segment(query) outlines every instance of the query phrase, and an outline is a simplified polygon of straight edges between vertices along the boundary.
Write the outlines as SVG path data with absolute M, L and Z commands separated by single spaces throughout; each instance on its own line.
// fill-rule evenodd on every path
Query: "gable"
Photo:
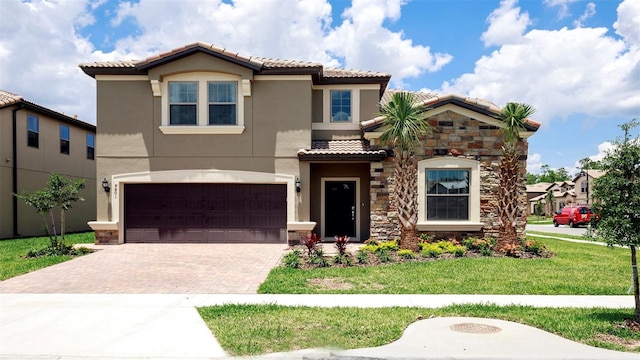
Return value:
M 149 70 L 148 76 L 150 80 L 157 80 L 162 81 L 162 77 L 184 73 L 203 72 L 213 72 L 237 75 L 244 79 L 253 79 L 253 70 L 251 69 L 226 60 L 203 53 L 195 53 L 174 61 L 165 63 Z

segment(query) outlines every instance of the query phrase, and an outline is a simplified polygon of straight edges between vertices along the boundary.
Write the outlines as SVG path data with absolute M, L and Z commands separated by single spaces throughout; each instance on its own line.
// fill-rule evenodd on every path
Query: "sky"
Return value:
M 237 52 L 243 55 L 320 62 L 323 66 L 387 72 L 393 75 L 388 88 L 444 94 L 454 93 L 488 100 L 501 107 L 511 101 L 529 104 L 537 110 L 531 118 L 543 124 L 529 140 L 528 172 L 538 174 L 543 164 L 555 169 L 563 167 L 576 174 L 579 160 L 588 157 L 598 161 L 622 133 L 618 125 L 640 117 L 640 0 L 280 0 L 0 0 L 0 89 L 18 94 L 27 100 L 91 123 L 96 124 L 96 101 L 95 80 L 83 73 L 77 65 L 85 62 L 141 59 L 198 41 L 209 43 Z

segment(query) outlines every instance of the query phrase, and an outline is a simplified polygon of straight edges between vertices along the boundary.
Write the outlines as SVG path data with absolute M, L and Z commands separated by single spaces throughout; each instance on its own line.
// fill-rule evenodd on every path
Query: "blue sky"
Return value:
M 130 59 L 140 59 L 196 41 L 204 41 L 247 55 L 323 62 L 327 66 L 389 72 L 393 75 L 390 88 L 441 93 L 457 93 L 489 100 L 501 107 L 509 101 L 524 102 L 537 108 L 533 118 L 543 125 L 530 140 L 528 171 L 536 173 L 544 163 L 553 168 L 565 167 L 572 172 L 578 160 L 586 157 L 599 158 L 621 132 L 617 125 L 640 116 L 640 0 L 412 0 L 187 0 L 179 1 L 157 0 L 49 0 L 1 0 L 0 5 L 0 89 L 20 94 L 26 99 L 67 114 L 76 114 L 85 121 L 95 124 L 95 81 L 78 70 L 78 64 L 84 62 Z

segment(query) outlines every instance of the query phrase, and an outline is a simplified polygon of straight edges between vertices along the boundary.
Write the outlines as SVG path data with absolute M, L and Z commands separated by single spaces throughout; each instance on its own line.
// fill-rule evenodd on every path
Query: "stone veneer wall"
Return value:
M 444 156 L 453 156 L 450 152 L 459 152 L 459 156 L 480 161 L 480 221 L 485 224 L 480 232 L 454 231 L 424 232 L 438 239 L 456 238 L 461 239 L 471 236 L 482 237 L 497 237 L 499 231 L 498 206 L 498 193 L 499 181 L 497 173 L 502 155 L 502 147 L 503 143 L 499 128 L 487 124 L 450 111 L 446 111 L 428 119 L 434 131 L 423 140 L 423 146 L 416 150 L 415 161 Z M 371 207 L 371 240 L 382 240 L 399 238 L 400 230 L 397 211 L 393 205 L 394 189 L 393 179 L 394 163 L 393 158 L 388 158 L 383 161 L 371 163 L 371 180 L 370 185 Z M 522 152 L 521 173 L 521 193 L 519 204 L 521 216 L 516 227 L 517 234 L 522 238 L 525 231 L 527 202 L 526 193 L 526 157 L 528 150 L 528 143 L 524 139 L 519 145 Z M 373 139 L 371 143 L 372 148 L 381 148 Z
M 95 230 L 95 245 L 114 245 L 118 244 L 118 230 Z

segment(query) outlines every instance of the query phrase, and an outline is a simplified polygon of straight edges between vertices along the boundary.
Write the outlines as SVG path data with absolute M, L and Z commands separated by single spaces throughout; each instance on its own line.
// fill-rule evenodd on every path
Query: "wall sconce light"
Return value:
M 104 178 L 101 184 L 105 192 L 108 193 L 110 192 L 110 187 L 108 182 L 106 178 Z
M 299 192 L 301 191 L 301 183 L 299 178 L 296 178 L 295 182 L 296 192 L 300 193 Z

